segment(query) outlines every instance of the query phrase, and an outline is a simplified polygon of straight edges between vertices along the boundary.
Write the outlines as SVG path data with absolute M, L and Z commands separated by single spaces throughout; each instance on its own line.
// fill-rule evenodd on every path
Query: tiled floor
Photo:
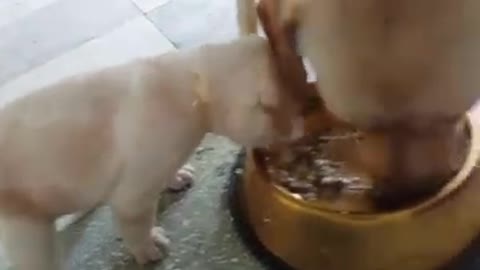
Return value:
M 236 36 L 234 0 L 33 0 L 0 0 L 0 104 L 30 93 L 37 88 L 69 75 L 123 62 L 138 57 L 161 53 L 178 48 L 191 47 L 207 42 L 225 41 Z M 197 166 L 199 183 L 193 190 L 179 198 L 164 197 L 163 205 L 171 205 L 159 214 L 160 223 L 166 228 L 172 240 L 171 254 L 163 263 L 148 269 L 167 270 L 213 270 L 217 269 L 252 270 L 261 269 L 236 238 L 229 215 L 222 201 L 227 172 L 232 163 L 238 148 L 225 139 L 209 136 L 198 153 L 192 157 L 192 162 Z M 72 270 L 98 270 L 139 269 L 131 260 L 118 240 L 109 216 L 109 209 L 102 208 L 85 221 L 61 233 L 60 241 L 70 255 L 68 262 Z M 8 269 L 0 249 L 0 270 Z
M 182 48 L 200 45 L 206 41 L 211 42 L 221 42 L 231 39 L 237 35 L 237 30 L 235 20 L 235 0 L 172 0 L 160 8 L 154 10 L 147 15 L 162 32 L 178 47 Z M 189 9 L 189 13 L 184 11 Z
M 4 25 L 0 30 L 2 37 L 0 41 L 0 83 L 5 82 L 66 52 L 75 47 L 80 46 L 87 41 L 105 34 L 128 20 L 128 19 L 140 14 L 135 5 L 129 0 L 85 0 L 81 1 L 73 0 L 58 0 L 44 7 L 35 10 L 28 15 Z

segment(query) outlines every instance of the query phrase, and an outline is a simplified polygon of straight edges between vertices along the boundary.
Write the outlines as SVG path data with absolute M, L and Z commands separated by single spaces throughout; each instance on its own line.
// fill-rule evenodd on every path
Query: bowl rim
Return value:
M 471 113 L 472 112 L 466 112 L 467 127 L 470 137 L 470 143 L 468 152 L 464 163 L 459 171 L 443 188 L 430 198 L 424 200 L 410 207 L 400 209 L 387 212 L 375 213 L 345 212 L 323 208 L 322 206 L 312 204 L 296 196 L 277 185 L 272 185 L 275 189 L 278 196 L 305 209 L 315 210 L 318 215 L 328 216 L 328 218 L 340 222 L 352 222 L 391 221 L 403 219 L 407 216 L 411 216 L 415 214 L 421 213 L 433 208 L 450 195 L 454 196 L 455 191 L 458 191 L 461 186 L 467 181 L 475 168 L 480 156 L 480 125 L 476 124 Z

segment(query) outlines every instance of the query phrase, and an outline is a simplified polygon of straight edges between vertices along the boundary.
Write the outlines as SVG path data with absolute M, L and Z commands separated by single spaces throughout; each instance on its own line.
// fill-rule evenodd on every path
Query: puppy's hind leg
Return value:
M 16 217 L 9 216 L 2 220 L 2 241 L 5 248 L 5 253 L 12 264 L 14 270 L 58 270 L 59 266 L 55 254 L 55 248 L 54 235 L 55 229 L 53 220 L 27 217 Z

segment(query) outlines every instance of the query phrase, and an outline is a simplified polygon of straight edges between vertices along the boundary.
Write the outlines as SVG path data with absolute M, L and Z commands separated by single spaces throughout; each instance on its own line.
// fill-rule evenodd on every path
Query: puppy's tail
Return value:
M 258 17 L 256 11 L 256 0 L 236 0 L 237 6 L 237 20 L 239 27 L 240 31 L 240 35 L 244 35 L 255 34 L 257 33 L 257 29 Z

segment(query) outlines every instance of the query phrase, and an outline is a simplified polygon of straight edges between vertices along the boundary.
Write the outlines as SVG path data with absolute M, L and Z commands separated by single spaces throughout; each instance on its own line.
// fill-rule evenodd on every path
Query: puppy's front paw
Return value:
M 190 165 L 188 164 L 178 170 L 174 178 L 169 182 L 168 189 L 173 192 L 177 192 L 182 191 L 189 188 L 193 185 L 195 169 Z
M 163 259 L 166 255 L 168 251 L 168 247 L 171 241 L 165 236 L 165 230 L 161 227 L 154 227 L 151 231 L 151 238 L 146 245 L 135 251 L 132 252 L 138 264 L 143 265 L 150 263 L 159 261 Z

